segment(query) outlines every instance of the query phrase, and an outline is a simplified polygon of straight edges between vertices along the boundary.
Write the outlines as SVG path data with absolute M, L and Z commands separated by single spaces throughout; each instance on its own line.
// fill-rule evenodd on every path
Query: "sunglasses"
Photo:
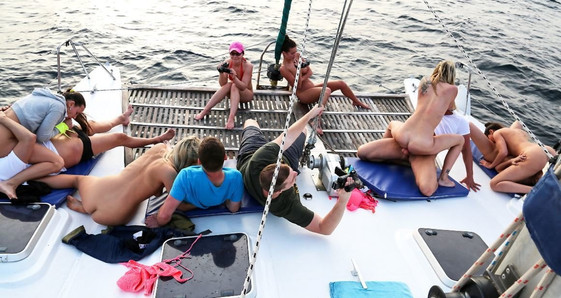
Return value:
M 229 53 L 231 54 L 229 55 L 234 56 L 239 56 L 242 54 L 235 51 L 233 51 Z

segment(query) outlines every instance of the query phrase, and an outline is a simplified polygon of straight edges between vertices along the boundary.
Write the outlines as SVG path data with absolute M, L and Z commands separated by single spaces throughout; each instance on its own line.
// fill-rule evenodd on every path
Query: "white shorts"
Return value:
M 24 163 L 12 150 L 7 156 L 0 158 L 0 181 L 4 181 L 11 178 L 28 167 L 28 164 Z

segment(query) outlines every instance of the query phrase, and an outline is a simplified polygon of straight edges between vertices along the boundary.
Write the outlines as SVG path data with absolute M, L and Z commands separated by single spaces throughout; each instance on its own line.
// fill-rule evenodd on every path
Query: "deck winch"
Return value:
M 320 153 L 317 157 L 313 155 L 309 155 L 308 163 L 307 165 L 309 169 L 319 169 L 319 177 L 321 181 L 327 192 L 331 195 L 335 194 L 335 189 L 332 187 L 334 182 L 335 184 L 340 176 L 335 173 L 337 168 L 341 169 L 345 169 L 345 162 L 343 157 L 336 154 Z

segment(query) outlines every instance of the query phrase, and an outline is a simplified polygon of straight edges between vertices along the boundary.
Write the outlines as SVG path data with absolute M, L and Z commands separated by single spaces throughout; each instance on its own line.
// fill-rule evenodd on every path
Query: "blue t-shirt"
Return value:
M 213 184 L 209 179 L 201 166 L 191 166 L 180 171 L 174 182 L 170 192 L 171 196 L 176 199 L 193 205 L 199 208 L 206 209 L 210 207 L 222 204 L 227 200 L 234 202 L 240 202 L 242 198 L 244 189 L 241 173 L 235 169 L 227 168 L 222 169 L 225 175 L 223 183 L 218 187 Z

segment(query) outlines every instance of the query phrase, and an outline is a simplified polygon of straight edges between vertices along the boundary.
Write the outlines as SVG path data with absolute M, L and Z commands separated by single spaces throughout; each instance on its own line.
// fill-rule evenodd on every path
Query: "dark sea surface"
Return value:
M 283 0 L 235 1 L 168 0 L 150 1 L 116 0 L 32 1 L 0 0 L 0 105 L 8 104 L 26 95 L 36 87 L 56 88 L 56 47 L 69 38 L 83 43 L 103 62 L 109 62 L 120 67 L 123 82 L 159 86 L 180 85 L 217 87 L 215 65 L 227 56 L 229 43 L 238 40 L 246 45 L 246 57 L 256 65 L 265 46 L 276 39 L 282 16 Z M 430 0 L 429 4 L 468 55 L 512 108 L 544 143 L 551 145 L 561 138 L 561 90 L 561 5 L 558 1 L 536 0 L 469 0 L 454 1 Z M 403 93 L 403 79 L 411 76 L 418 77 L 429 74 L 439 60 L 448 59 L 468 63 L 468 59 L 434 16 L 424 1 L 380 1 L 354 0 L 331 74 L 332 79 L 343 79 L 358 93 Z M 314 0 L 305 49 L 314 71 L 313 82 L 323 82 L 344 1 L 322 1 Z M 513 120 L 482 76 L 475 74 L 472 79 L 472 114 L 483 121 L 498 121 L 509 123 Z M 303 42 L 309 1 L 293 1 L 287 33 L 299 43 Z M 63 88 L 72 87 L 84 74 L 70 47 L 62 47 Z M 273 51 L 265 53 L 266 66 L 274 61 Z M 94 69 L 93 60 L 85 57 L 88 70 Z M 460 71 L 457 75 L 464 84 L 468 74 Z

